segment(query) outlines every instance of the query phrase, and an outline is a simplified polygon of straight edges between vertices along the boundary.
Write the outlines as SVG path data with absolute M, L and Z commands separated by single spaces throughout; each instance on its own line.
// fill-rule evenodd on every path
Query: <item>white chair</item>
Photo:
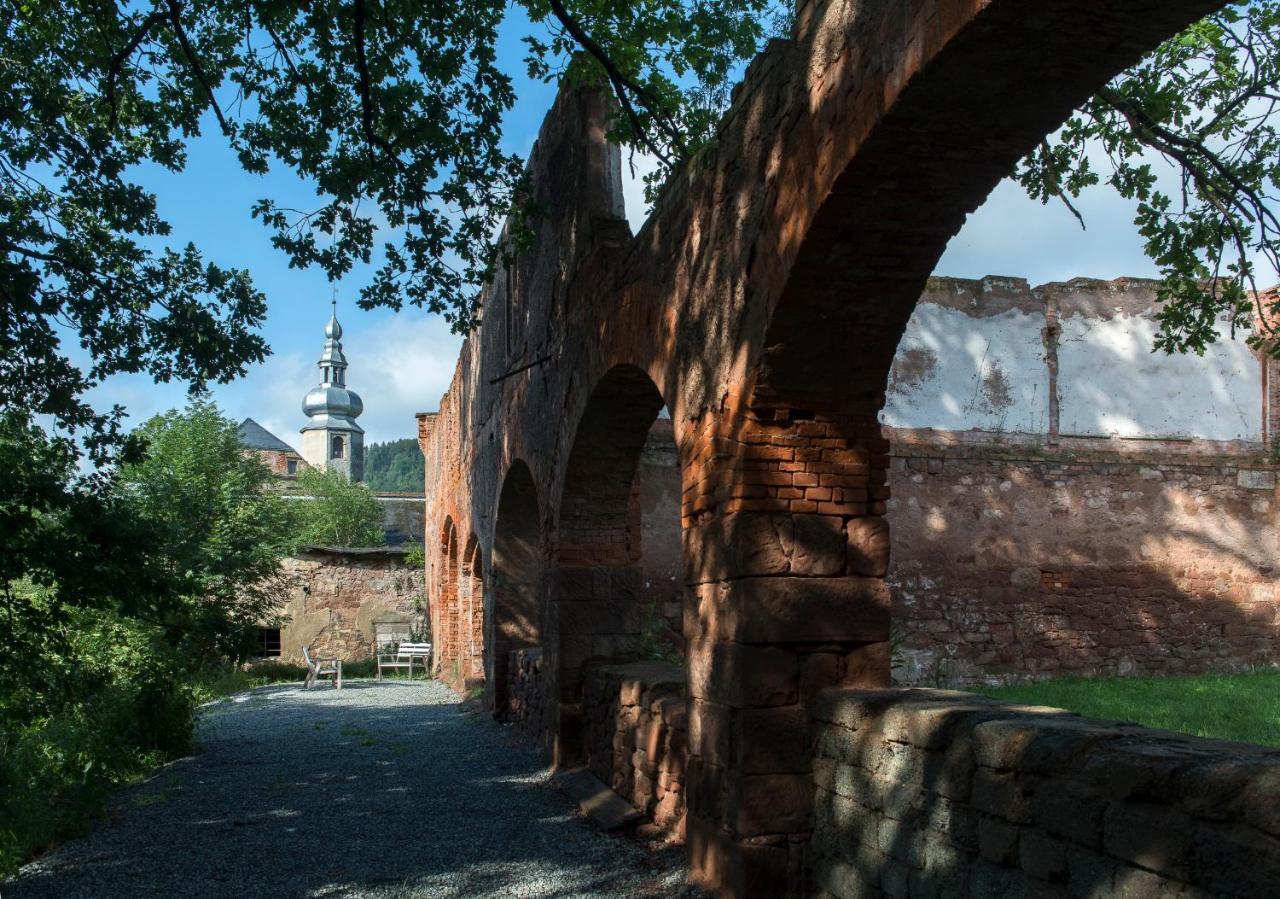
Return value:
M 382 672 L 384 668 L 407 668 L 410 679 L 412 678 L 413 665 L 415 660 L 420 660 L 425 674 L 429 672 L 429 665 L 432 648 L 431 643 L 419 643 L 403 642 L 398 644 L 394 653 L 379 651 L 377 657 L 377 679 L 382 680 Z
M 332 677 L 335 689 L 342 689 L 342 661 L 336 657 L 324 658 L 312 658 L 308 647 L 303 646 L 303 655 L 308 669 L 304 682 L 304 689 L 308 689 L 316 684 L 320 677 Z

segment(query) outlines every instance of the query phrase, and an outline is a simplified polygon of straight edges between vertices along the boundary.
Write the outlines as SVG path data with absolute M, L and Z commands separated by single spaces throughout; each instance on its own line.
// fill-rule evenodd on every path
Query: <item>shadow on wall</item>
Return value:
M 543 622 L 544 569 L 538 498 L 531 471 L 523 461 L 517 460 L 508 471 L 499 500 L 489 591 L 486 600 L 490 633 L 484 634 L 488 667 L 486 675 L 493 712 L 503 715 L 507 710 L 510 655 L 513 651 L 541 646 Z
M 815 885 L 832 895 L 1109 896 L 1271 896 L 1280 873 L 1280 825 L 1275 802 L 1280 752 L 1091 720 L 1055 710 L 1005 705 L 966 694 L 913 690 L 859 692 L 825 691 L 816 707 L 818 748 L 814 761 L 815 798 L 811 872 Z
M 1239 467 L 1262 462 L 1245 458 L 1121 457 L 1114 453 L 1047 454 L 1014 447 L 925 447 L 900 442 L 891 472 L 893 558 L 889 575 L 897 625 L 904 641 L 896 675 L 902 683 L 944 684 L 1067 675 L 1166 674 L 1236 669 L 1277 662 L 1276 507 L 1274 471 Z

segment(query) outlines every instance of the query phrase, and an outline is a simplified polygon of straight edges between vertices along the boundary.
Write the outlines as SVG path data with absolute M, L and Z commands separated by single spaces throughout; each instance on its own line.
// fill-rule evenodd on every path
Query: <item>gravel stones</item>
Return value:
M 353 682 L 340 690 L 267 687 L 204 708 L 199 723 L 200 754 L 169 764 L 143 785 L 122 792 L 90 832 L 25 867 L 1 889 L 6 899 L 129 899 L 154 896 L 253 897 L 537 897 L 634 897 L 694 895 L 686 886 L 681 848 L 652 852 L 631 839 L 599 834 L 577 817 L 567 799 L 548 786 L 549 774 L 535 749 L 514 740 L 511 731 L 480 716 L 461 713 L 456 696 L 438 682 Z

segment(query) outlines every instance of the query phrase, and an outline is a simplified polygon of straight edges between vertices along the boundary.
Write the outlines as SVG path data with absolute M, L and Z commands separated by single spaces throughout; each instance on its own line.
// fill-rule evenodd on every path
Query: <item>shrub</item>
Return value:
M 361 547 L 380 546 L 385 543 L 383 510 L 372 490 L 364 484 L 350 480 L 340 472 L 306 469 L 298 477 L 298 488 L 311 498 L 307 501 L 299 504 L 300 536 L 302 542 L 316 545 L 336 547 Z
M 41 654 L 28 660 L 31 669 L 43 668 L 46 674 L 29 690 L 7 689 L 0 699 L 0 875 L 11 873 L 23 860 L 76 832 L 116 788 L 139 779 L 157 765 L 187 752 L 191 747 L 196 691 L 187 683 L 180 660 L 164 643 L 159 629 L 103 612 L 75 611 L 62 643 L 46 643 Z M 41 594 L 27 590 L 27 597 L 38 604 Z

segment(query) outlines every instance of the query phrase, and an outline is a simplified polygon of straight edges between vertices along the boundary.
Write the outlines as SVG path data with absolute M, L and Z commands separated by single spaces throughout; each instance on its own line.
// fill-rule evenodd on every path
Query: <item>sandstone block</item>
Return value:
M 1050 836 L 1043 831 L 1033 828 L 1023 830 L 1019 840 L 1019 862 L 1022 870 L 1031 876 L 1043 880 L 1055 880 L 1066 873 L 1066 858 L 1067 844 L 1060 839 Z
M 849 570 L 851 574 L 869 577 L 883 577 L 887 573 L 890 559 L 890 526 L 888 520 L 882 517 L 864 517 L 849 520 L 846 529 Z
M 1104 817 L 1104 847 L 1109 854 L 1170 877 L 1186 878 L 1191 871 L 1192 831 L 1190 819 L 1172 807 L 1131 803 L 1110 805 Z
M 752 644 L 794 642 L 845 642 L 868 643 L 888 640 L 890 596 L 884 581 L 878 578 L 848 577 L 836 578 L 753 577 L 732 581 L 723 607 L 712 624 L 715 636 L 722 641 Z
M 690 675 L 689 690 L 692 697 L 736 707 L 760 707 L 792 705 L 799 699 L 799 663 L 797 655 L 789 650 L 763 646 L 748 646 L 736 643 L 716 643 L 708 649 L 692 652 L 688 660 Z
M 971 799 L 973 806 L 979 810 L 1009 822 L 1021 824 L 1029 823 L 1031 819 L 1031 801 L 1018 776 L 1012 773 L 1002 773 L 979 768 L 973 776 Z
M 733 825 L 738 836 L 748 837 L 758 835 L 806 831 L 810 825 L 813 797 L 812 779 L 809 775 L 787 774 L 742 775 L 733 786 L 736 809 Z
M 740 749 L 740 768 L 745 773 L 805 773 L 810 770 L 811 760 L 808 719 L 805 710 L 798 705 L 764 709 L 744 709 L 737 714 L 737 726 L 736 744 Z
M 1019 832 L 1018 828 L 998 819 L 983 817 L 978 826 L 980 852 L 983 857 L 997 865 L 1012 865 L 1018 857 L 1018 842 Z

